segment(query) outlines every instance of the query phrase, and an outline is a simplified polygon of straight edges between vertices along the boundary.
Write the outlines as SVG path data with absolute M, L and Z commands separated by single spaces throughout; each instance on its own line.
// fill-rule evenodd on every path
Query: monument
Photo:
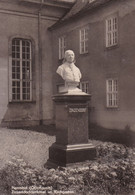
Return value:
M 53 100 L 55 103 L 56 131 L 57 129 L 56 137 L 56 141 L 49 149 L 49 159 L 47 163 L 48 167 L 67 166 L 71 165 L 75 163 L 83 162 L 94 159 L 96 156 L 96 152 L 95 148 L 92 144 L 88 142 L 88 102 L 90 101 L 91 95 L 82 92 L 82 90 L 78 88 L 79 83 L 82 75 L 78 67 L 74 64 L 75 58 L 74 52 L 72 50 L 68 50 L 65 52 L 65 56 L 64 63 L 60 66 L 59 66 L 56 72 L 62 77 L 65 82 L 65 85 L 61 93 L 53 96 Z

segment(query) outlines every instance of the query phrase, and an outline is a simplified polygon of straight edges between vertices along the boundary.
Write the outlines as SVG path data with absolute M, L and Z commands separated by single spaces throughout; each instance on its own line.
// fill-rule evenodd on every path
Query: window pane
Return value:
M 25 46 L 25 41 L 22 41 L 22 46 Z
M 20 40 L 16 40 L 15 43 L 15 45 L 20 45 Z
M 18 45 L 16 48 L 17 53 L 18 52 L 20 52 L 20 47 Z
M 29 53 L 28 55 L 27 53 L 27 59 L 31 58 L 30 57 Z
M 22 47 L 22 51 L 25 52 L 25 47 Z
M 17 81 L 13 81 L 12 84 L 12 99 L 15 100 L 20 100 L 20 82 Z
M 12 52 L 12 58 L 15 58 L 15 54 L 16 53 Z
M 30 42 L 28 41 L 26 41 L 26 46 L 30 47 Z
M 30 82 L 23 81 L 23 100 L 30 100 Z
M 30 53 L 30 49 L 31 48 L 27 47 L 27 53 Z
M 20 53 L 16 53 L 16 58 L 20 58 Z
M 23 53 L 22 56 L 23 59 L 25 59 L 25 53 Z

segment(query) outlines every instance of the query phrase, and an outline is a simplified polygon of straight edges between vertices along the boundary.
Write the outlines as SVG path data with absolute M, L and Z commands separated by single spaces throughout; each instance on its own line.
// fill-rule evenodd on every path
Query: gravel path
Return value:
M 18 129 L 14 129 L 0 128 L 0 168 L 1 168 L 13 157 L 18 156 L 16 157 L 21 157 L 33 167 L 42 168 L 46 162 L 48 158 L 48 149 L 55 141 L 55 137 L 54 135 L 52 136 L 46 134 L 42 132 L 36 132 L 29 130 Z

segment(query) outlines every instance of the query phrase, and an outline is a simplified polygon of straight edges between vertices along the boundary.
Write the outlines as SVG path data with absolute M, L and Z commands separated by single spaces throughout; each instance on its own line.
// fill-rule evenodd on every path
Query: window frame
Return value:
M 106 79 L 106 107 L 109 108 L 118 108 L 119 106 L 119 92 L 118 83 L 118 79 L 116 78 L 110 78 Z M 111 82 L 111 86 L 109 86 L 109 82 Z M 111 87 L 111 91 L 110 89 Z
M 89 47 L 88 49 L 89 45 L 88 42 L 89 44 L 89 27 L 87 26 L 84 27 L 82 27 L 79 31 L 79 53 L 82 54 L 87 54 L 89 50 Z
M 9 88 L 9 102 L 31 102 L 32 100 L 32 65 L 32 43 L 31 39 L 27 38 L 13 37 L 10 43 L 11 45 L 11 53 L 10 57 L 9 76 L 10 76 L 9 79 L 10 80 L 9 83 L 10 83 Z M 13 82 L 19 82 L 20 84 L 20 90 L 19 95 L 20 93 L 20 98 L 13 98 Z M 21 63 L 20 64 L 20 73 L 19 71 L 20 78 L 13 78 L 13 61 L 16 63 L 17 62 Z M 13 56 L 13 49 L 12 49 L 14 45 L 13 44 L 14 39 L 19 41 L 19 48 L 20 53 L 18 58 L 14 57 Z M 24 45 L 25 49 L 28 47 L 29 49 L 29 53 L 28 52 L 23 52 L 22 50 L 23 46 L 22 45 L 23 41 L 25 42 L 29 42 L 29 47 L 28 45 L 26 48 Z M 26 66 L 29 70 L 29 75 L 28 75 L 25 73 L 23 73 L 23 68 L 26 69 Z M 26 92 L 23 92 L 23 90 L 25 87 L 24 88 L 23 83 L 28 84 L 29 82 L 29 87 L 27 85 L 26 90 Z M 27 58 L 23 58 L 23 53 L 25 56 L 29 54 L 29 57 L 30 58 L 25 59 Z M 23 75 L 27 76 L 30 78 L 23 78 Z M 14 52 L 16 56 L 16 49 Z M 27 98 L 25 98 L 23 96 L 24 94 Z M 29 93 L 27 90 L 29 89 Z M 15 69 L 16 67 L 16 66 L 14 67 Z M 24 65 L 23 63 L 24 61 Z M 27 62 L 27 66 L 26 64 Z M 29 69 L 28 67 L 29 65 Z M 15 95 L 17 95 L 16 93 Z M 29 99 L 28 97 L 29 95 Z M 18 72 L 17 73 L 18 75 Z
M 105 47 L 108 48 L 112 48 L 118 46 L 119 36 L 119 25 L 118 14 L 116 13 L 112 15 L 111 15 L 107 17 L 106 16 L 105 23 Z M 115 23 L 114 25 L 114 21 L 116 19 Z M 110 28 L 109 26 L 110 24 Z
M 58 38 L 59 48 L 59 60 L 63 59 L 65 55 L 66 47 L 66 35 L 63 35 Z

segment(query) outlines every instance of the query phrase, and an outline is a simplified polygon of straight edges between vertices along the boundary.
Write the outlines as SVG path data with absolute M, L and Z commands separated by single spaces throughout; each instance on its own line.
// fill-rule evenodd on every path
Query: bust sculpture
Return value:
M 78 67 L 74 64 L 75 60 L 75 55 L 73 51 L 71 50 L 67 50 L 65 53 L 64 63 L 58 67 L 57 71 L 56 72 L 62 77 L 65 82 L 64 92 L 65 91 L 66 91 L 70 93 L 71 91 L 72 93 L 81 91 L 77 86 L 79 85 L 81 77 L 82 77 L 81 73 Z

